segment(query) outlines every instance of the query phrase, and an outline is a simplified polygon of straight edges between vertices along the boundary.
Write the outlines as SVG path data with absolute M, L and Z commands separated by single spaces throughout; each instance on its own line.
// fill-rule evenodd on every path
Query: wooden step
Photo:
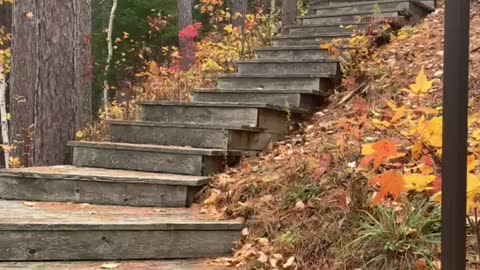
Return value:
M 398 10 L 393 9 L 389 10 L 382 10 L 381 12 L 373 14 L 372 12 L 364 12 L 350 13 L 343 15 L 307 15 L 299 18 L 303 25 L 322 24 L 341 24 L 347 22 L 363 22 L 370 21 L 374 19 L 388 19 L 401 17 L 407 11 L 403 10 Z
M 257 152 L 245 151 L 216 149 L 194 148 L 189 147 L 169 146 L 103 142 L 69 142 L 69 146 L 74 147 L 73 162 L 74 166 L 130 170 L 179 174 L 204 176 L 209 175 L 223 171 L 226 165 L 233 165 L 237 163 L 241 156 L 251 156 Z
M 308 113 L 308 111 L 266 104 L 256 103 L 224 103 L 202 102 L 170 102 L 154 101 L 152 102 L 144 102 L 140 103 L 141 111 L 141 119 L 144 121 L 154 121 L 168 123 L 177 123 L 210 124 L 226 123 L 233 125 L 261 128 L 270 133 L 287 133 L 291 123 L 288 123 L 288 118 L 291 113 L 292 118 Z
M 323 104 L 325 95 L 327 94 L 316 91 L 301 90 L 297 91 L 286 91 L 264 90 L 252 90 L 234 89 L 230 90 L 212 89 L 203 89 L 203 90 L 192 91 L 194 101 L 205 102 L 253 102 L 258 101 L 269 104 L 291 108 L 298 108 L 311 111 L 317 109 Z
M 205 259 L 191 259 L 187 260 L 178 260 L 144 261 L 146 260 L 138 261 L 117 261 L 111 262 L 105 261 L 101 262 L 97 261 L 75 262 L 8 262 L 0 263 L 0 269 L 5 270 L 103 270 L 107 269 L 124 270 L 227 270 L 232 268 L 230 268 Z
M 63 166 L 41 167 L 0 170 L 0 199 L 38 201 L 69 202 L 116 205 L 173 207 L 189 207 L 193 201 L 193 194 L 208 182 L 208 177 L 191 176 L 170 174 L 165 174 L 120 170 L 112 170 L 97 168 L 83 168 L 85 167 Z
M 207 215 L 199 214 L 200 210 L 196 208 L 150 208 L 90 205 L 66 203 L 26 203 L 22 201 L 0 201 L 0 257 L 0 261 L 38 261 L 89 260 L 125 260 L 148 259 L 193 258 L 223 256 L 231 253 L 234 241 L 238 241 L 241 235 L 242 223 L 237 221 L 218 221 Z
M 287 75 L 294 74 L 330 74 L 331 76 L 336 75 L 339 71 L 339 64 L 337 60 L 329 59 L 324 59 L 322 60 L 252 60 L 234 61 L 237 66 L 239 74 L 283 74 Z
M 110 137 L 112 142 L 165 145 L 188 146 L 199 148 L 211 148 L 235 150 L 246 150 L 263 151 L 269 144 L 278 140 L 282 134 L 273 134 L 267 133 L 262 129 L 253 127 L 243 126 L 218 125 L 206 124 L 165 123 L 146 121 L 117 121 L 109 121 L 110 127 Z
M 288 29 L 288 34 L 298 35 L 299 34 L 312 34 L 335 33 L 352 33 L 355 31 L 361 31 L 367 29 L 371 24 L 368 22 L 355 22 L 351 21 L 353 22 L 348 22 L 328 24 L 315 24 L 301 25 L 301 24 L 286 26 L 287 31 Z
M 323 6 L 325 5 L 315 6 L 311 6 L 310 9 L 317 15 L 341 15 L 350 13 L 369 12 L 371 13 L 380 12 L 383 10 L 392 9 L 409 9 L 410 0 L 404 0 L 400 1 L 396 0 L 392 0 L 390 1 L 380 1 L 362 2 L 356 3 L 356 2 L 339 5 Z
M 167 260 L 147 261 L 143 260 L 127 261 L 89 261 L 81 262 L 82 261 L 69 262 L 0 262 L 0 269 L 5 270 L 103 270 L 107 269 L 120 270 L 227 270 L 232 268 L 223 266 L 210 260 L 202 259 L 191 259 L 187 260 Z
M 282 47 L 268 47 L 256 49 L 255 52 L 256 58 L 262 60 L 288 59 L 297 60 L 313 60 L 328 59 L 334 57 L 327 49 L 323 49 L 318 46 L 284 46 Z
M 322 33 L 318 34 L 292 34 L 280 36 L 273 38 L 273 47 L 294 46 L 310 46 L 315 44 L 319 47 L 321 47 L 317 45 L 324 43 L 329 43 L 336 39 L 341 39 L 345 40 L 346 45 L 348 45 L 348 40 L 352 37 L 352 33 Z
M 335 78 L 332 74 L 291 74 L 287 75 L 281 74 L 230 74 L 226 75 L 216 76 L 218 82 L 217 87 L 219 89 L 234 89 L 257 90 L 275 90 L 280 91 L 287 90 L 285 91 L 298 90 L 312 90 L 327 93 L 333 90 Z

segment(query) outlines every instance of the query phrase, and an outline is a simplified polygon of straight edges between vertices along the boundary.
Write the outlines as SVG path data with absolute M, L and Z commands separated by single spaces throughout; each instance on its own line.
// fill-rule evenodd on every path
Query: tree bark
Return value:
M 286 33 L 287 31 L 287 26 L 295 24 L 296 20 L 297 12 L 297 5 L 296 0 L 282 0 L 282 33 Z
M 9 3 L 5 3 L 1 5 L 0 6 L 0 28 L 3 27 L 6 31 L 6 33 L 10 33 L 11 31 L 12 17 L 12 7 Z
M 192 0 L 177 0 L 177 5 L 178 21 L 179 33 L 188 26 L 193 25 L 192 6 Z M 186 70 L 192 65 L 195 59 L 195 54 L 193 41 L 179 39 L 179 47 L 181 59 L 181 69 Z
M 13 19 L 12 66 L 10 102 L 12 119 L 11 124 L 11 139 L 18 144 L 15 155 L 21 159 L 23 165 L 29 166 L 33 165 L 38 166 L 64 164 L 70 162 L 70 150 L 66 145 L 67 141 L 74 139 L 76 131 L 82 129 L 92 118 L 91 95 L 91 75 L 90 62 L 91 38 L 90 34 L 91 22 L 90 0 L 72 0 L 68 1 L 50 0 L 40 1 L 15 1 L 13 8 Z
M 231 24 L 235 27 L 242 27 L 242 29 L 245 25 L 245 15 L 247 14 L 248 4 L 248 0 L 231 0 L 231 6 L 232 14 L 231 14 L 233 19 Z

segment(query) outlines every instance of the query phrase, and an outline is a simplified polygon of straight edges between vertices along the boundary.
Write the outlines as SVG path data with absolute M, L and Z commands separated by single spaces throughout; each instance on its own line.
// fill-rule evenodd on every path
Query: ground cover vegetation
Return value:
M 245 160 L 242 165 L 218 176 L 203 196 L 204 212 L 244 219 L 248 225 L 235 256 L 221 261 L 227 264 L 256 269 L 440 269 L 440 224 L 442 132 L 443 20 L 444 11 L 442 6 L 417 26 L 403 28 L 398 31 L 388 25 L 376 33 L 357 34 L 349 42 L 355 49 L 341 54 L 338 50 L 339 41 L 323 45 L 343 60 L 343 80 L 325 109 L 317 113 L 286 140 L 276 144 L 270 152 L 259 157 Z M 479 57 L 480 35 L 474 25 L 478 24 L 480 5 L 472 6 L 472 39 L 471 62 L 468 175 L 468 211 L 466 215 L 469 226 L 468 247 L 469 269 L 478 269 L 479 244 L 478 199 L 480 180 L 478 173 L 478 156 L 480 137 L 478 105 L 479 92 L 477 75 L 479 67 L 475 60 Z

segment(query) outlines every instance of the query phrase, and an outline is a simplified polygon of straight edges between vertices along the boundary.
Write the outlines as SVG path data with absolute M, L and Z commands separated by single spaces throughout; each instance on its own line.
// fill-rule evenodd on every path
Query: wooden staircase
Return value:
M 402 18 L 413 23 L 433 10 L 423 2 L 391 0 L 311 5 L 311 14 L 298 18 L 298 25 L 288 26 L 288 34 L 275 38 L 273 47 L 257 49 L 255 60 L 237 61 L 238 73 L 219 76 L 217 89 L 200 89 L 193 91 L 193 103 L 165 102 L 142 102 L 140 121 L 110 121 L 110 142 L 69 142 L 74 149 L 73 165 L 4 170 L 0 171 L 0 262 L 0 269 L 42 270 L 53 269 L 99 269 L 107 261 L 121 261 L 112 269 L 158 269 L 165 270 L 208 269 L 219 270 L 224 268 L 206 263 L 203 259 L 231 254 L 235 242 L 241 239 L 242 222 L 233 220 L 219 220 L 201 213 L 198 207 L 191 207 L 195 193 L 208 183 L 210 176 L 238 163 L 242 156 L 254 155 L 285 135 L 292 123 L 314 112 L 331 92 L 340 73 L 339 63 L 331 58 L 327 50 L 320 48 L 319 44 L 337 38 L 349 38 L 352 30 L 342 26 L 353 25 L 360 29 L 368 27 L 368 20 L 376 16 L 385 16 L 392 19 Z

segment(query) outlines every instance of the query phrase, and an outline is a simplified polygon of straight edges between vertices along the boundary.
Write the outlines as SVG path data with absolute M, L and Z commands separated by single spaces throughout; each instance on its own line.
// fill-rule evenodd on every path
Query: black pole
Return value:
M 445 32 L 444 89 L 443 104 L 444 108 L 442 177 L 443 181 L 442 190 L 442 270 L 461 270 L 466 268 L 466 182 L 466 172 L 467 142 L 468 130 L 467 126 L 468 112 L 469 30 L 470 0 L 446 0 L 445 7 Z

